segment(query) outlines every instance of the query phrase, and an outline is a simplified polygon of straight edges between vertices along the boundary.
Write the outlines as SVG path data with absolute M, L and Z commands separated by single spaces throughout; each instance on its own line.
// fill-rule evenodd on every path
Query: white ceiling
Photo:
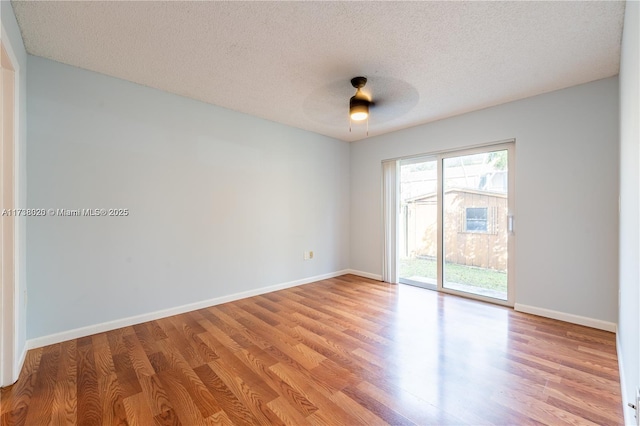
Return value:
M 372 110 L 368 130 L 372 136 L 618 74 L 624 2 L 243 2 L 190 2 L 18 1 L 12 3 L 29 53 L 347 141 L 366 138 L 365 125 L 356 125 L 349 133 L 348 100 L 355 93 L 348 80 L 360 74 L 369 78 L 367 87 L 377 105 Z

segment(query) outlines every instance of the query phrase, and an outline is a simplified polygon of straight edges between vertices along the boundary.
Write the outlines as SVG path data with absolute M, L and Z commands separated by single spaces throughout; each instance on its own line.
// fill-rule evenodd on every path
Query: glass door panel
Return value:
M 443 273 L 442 286 L 447 289 L 507 301 L 508 252 L 509 234 L 508 166 L 509 152 L 505 149 L 459 156 L 446 157 L 442 159 L 443 186 L 442 215 Z
M 415 158 L 401 161 L 400 166 L 400 196 L 399 225 L 399 274 L 400 282 L 427 288 L 437 289 L 437 269 L 438 246 L 437 241 L 438 217 L 438 162 L 436 158 Z

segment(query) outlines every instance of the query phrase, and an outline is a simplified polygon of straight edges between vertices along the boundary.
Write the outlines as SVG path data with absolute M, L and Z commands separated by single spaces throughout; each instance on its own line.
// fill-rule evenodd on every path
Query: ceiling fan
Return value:
M 376 127 L 390 121 L 399 119 L 417 105 L 420 97 L 416 88 L 403 80 L 374 73 L 365 77 L 352 71 L 347 74 L 343 73 L 332 80 L 310 92 L 305 99 L 302 110 L 306 117 L 339 133 L 351 129 L 351 139 L 364 137 L 367 124 L 372 126 L 367 135 L 376 133 Z M 367 117 L 361 114 L 352 118 L 352 113 L 367 113 Z M 347 100 L 349 101 L 349 110 L 345 112 Z

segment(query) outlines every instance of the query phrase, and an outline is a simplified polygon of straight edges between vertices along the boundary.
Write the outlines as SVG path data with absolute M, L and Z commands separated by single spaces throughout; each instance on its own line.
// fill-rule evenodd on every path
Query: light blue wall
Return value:
M 28 334 L 30 339 L 227 295 L 343 270 L 348 267 L 349 245 L 349 150 L 348 143 L 29 55 L 28 96 L 29 129 L 28 162 L 30 208 L 63 209 L 100 208 L 128 208 L 129 217 L 49 217 L 29 219 L 28 252 L 30 263 Z M 304 250 L 314 250 L 314 260 L 303 261 Z
M 617 321 L 618 229 L 618 79 L 614 77 L 521 100 L 353 143 L 351 147 L 351 268 L 380 275 L 383 238 L 381 207 L 381 160 L 448 150 L 515 138 L 516 152 L 515 183 L 516 265 L 515 270 L 516 304 L 580 316 L 606 322 L 612 327 Z
M 623 399 L 627 421 L 629 425 L 634 413 L 625 403 L 635 401 L 635 390 L 640 384 L 640 210 L 639 206 L 640 194 L 640 111 L 639 105 L 640 91 L 639 77 L 640 73 L 639 46 L 640 36 L 640 5 L 636 0 L 626 4 L 621 60 L 620 79 L 620 263 L 620 307 L 618 327 L 619 351 L 619 361 L 622 367 Z
M 19 111 L 18 144 L 19 158 L 17 174 L 19 188 L 16 199 L 18 208 L 26 208 L 27 190 L 26 158 L 27 148 L 27 111 L 26 107 L 27 65 L 27 56 L 19 28 L 13 10 L 9 1 L 0 1 L 0 14 L 3 27 L 7 33 L 8 41 L 16 56 L 17 64 L 12 64 L 19 69 L 18 79 L 19 83 L 18 93 Z M 26 221 L 24 217 L 18 219 L 17 224 L 18 262 L 18 281 L 16 291 L 16 303 L 15 307 L 17 316 L 16 332 L 17 352 L 16 364 L 23 357 L 26 350 L 27 328 L 27 307 L 26 303 L 27 287 L 27 264 L 26 241 Z

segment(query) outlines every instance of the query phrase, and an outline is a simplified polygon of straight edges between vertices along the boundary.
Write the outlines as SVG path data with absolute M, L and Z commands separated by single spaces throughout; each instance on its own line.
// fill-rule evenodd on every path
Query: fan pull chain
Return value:
M 369 119 L 367 116 L 366 123 L 366 135 L 369 136 Z M 352 120 L 350 116 L 349 121 L 349 131 L 351 134 L 352 130 Z

